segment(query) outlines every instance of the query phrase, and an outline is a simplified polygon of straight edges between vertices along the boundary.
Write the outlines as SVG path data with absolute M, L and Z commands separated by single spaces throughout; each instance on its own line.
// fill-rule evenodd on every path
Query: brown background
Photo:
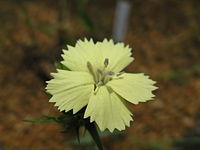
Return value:
M 54 71 L 54 62 L 60 60 L 61 49 L 65 47 L 65 44 L 74 44 L 77 39 L 85 37 L 91 37 L 96 40 L 100 40 L 111 37 L 113 20 L 116 1 L 112 0 L 108 1 L 104 0 L 42 0 L 1 0 L 0 3 L 0 150 L 57 150 L 92 149 L 89 145 L 78 147 L 65 143 L 75 137 L 59 133 L 61 128 L 58 124 L 42 123 L 29 123 L 22 121 L 26 119 L 40 118 L 44 115 L 59 115 L 59 111 L 48 102 L 48 96 L 44 93 L 45 81 L 49 79 L 49 73 Z M 200 1 L 196 0 L 143 0 L 135 0 L 130 2 L 132 9 L 129 22 L 129 26 L 125 41 L 129 45 L 134 48 L 133 53 L 135 60 L 126 70 L 130 72 L 143 72 L 151 76 L 152 79 L 157 81 L 156 85 L 160 88 L 155 92 L 157 100 L 137 105 L 130 105 L 130 108 L 134 114 L 134 121 L 124 134 L 112 137 L 106 136 L 103 140 L 105 147 L 110 150 L 149 150 L 153 144 L 157 146 L 161 145 L 160 150 L 173 147 L 173 140 L 185 137 L 192 137 L 200 135 L 199 129 L 200 121 L 199 117 L 200 99 L 200 44 L 200 30 L 199 26 L 200 14 Z

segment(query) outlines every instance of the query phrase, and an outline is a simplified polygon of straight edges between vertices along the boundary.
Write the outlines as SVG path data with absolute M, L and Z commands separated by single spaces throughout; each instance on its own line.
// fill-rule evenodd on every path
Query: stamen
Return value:
M 111 71 L 107 72 L 107 74 L 111 76 L 114 75 L 115 75 L 115 73 Z
M 105 76 L 103 83 L 104 81 L 104 85 L 105 84 L 113 79 L 112 78 L 112 77 L 107 76 L 106 78 Z
M 97 69 L 97 82 L 100 82 L 103 76 L 103 71 L 101 69 Z
M 92 65 L 88 60 L 87 62 L 87 67 L 89 71 L 92 75 L 94 79 L 95 82 L 97 82 L 97 78 Z
M 124 71 L 120 72 L 115 75 L 118 77 L 125 73 Z
M 103 71 L 99 69 L 97 69 L 97 72 L 102 75 L 103 73 Z
M 93 77 L 95 83 L 94 84 L 94 94 L 96 94 L 101 86 L 102 86 L 106 85 L 109 81 L 114 80 L 123 79 L 123 77 L 121 75 L 125 73 L 123 72 L 116 73 L 111 71 L 107 71 L 106 67 L 107 67 L 109 63 L 109 59 L 107 57 L 104 61 L 104 67 L 100 69 L 97 69 L 92 66 L 92 65 L 88 60 L 87 65 L 87 67 L 89 71 L 89 72 Z
M 98 85 L 94 91 L 94 95 L 96 95 L 99 89 Z
M 87 62 L 87 66 L 89 71 L 93 70 L 92 69 L 92 65 L 88 60 Z
M 104 61 L 104 63 L 105 69 L 107 67 L 109 63 L 109 59 L 107 57 Z

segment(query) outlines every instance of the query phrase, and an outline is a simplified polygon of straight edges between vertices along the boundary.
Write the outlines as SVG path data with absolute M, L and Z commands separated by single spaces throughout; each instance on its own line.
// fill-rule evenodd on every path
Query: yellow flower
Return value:
M 55 106 L 58 106 L 59 111 L 68 111 L 73 109 L 74 114 L 84 107 L 87 106 L 84 114 L 84 118 L 90 117 L 90 122 L 95 121 L 98 126 L 102 131 L 108 128 L 111 132 L 115 129 L 124 130 L 126 126 L 130 126 L 130 121 L 132 121 L 131 113 L 124 104 L 126 100 L 134 104 L 151 100 L 154 96 L 151 92 L 158 88 L 152 85 L 156 83 L 142 73 L 136 73 L 136 74 L 121 72 L 126 66 L 130 64 L 133 60 L 131 56 L 131 49 L 127 46 L 125 47 L 123 43 L 114 44 L 114 41 L 105 39 L 101 42 L 94 43 L 92 39 L 90 40 L 85 39 L 84 41 L 79 40 L 74 47 L 68 46 L 68 50 L 63 50 L 64 54 L 62 56 L 64 60 L 61 63 L 70 69 L 70 71 L 57 69 L 57 73 L 52 73 L 53 79 L 47 82 L 48 84 L 46 88 L 48 92 L 52 95 L 50 102 L 55 102 Z

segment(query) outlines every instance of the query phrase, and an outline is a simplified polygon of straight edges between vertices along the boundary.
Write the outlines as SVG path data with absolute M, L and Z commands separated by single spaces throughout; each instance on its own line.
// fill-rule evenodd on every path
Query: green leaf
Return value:
M 25 120 L 23 121 L 30 122 L 58 122 L 58 121 L 56 117 L 52 117 L 46 116 L 45 117 L 41 119 L 37 119 Z
M 63 115 L 57 117 L 49 116 L 44 116 L 44 118 L 40 119 L 35 119 L 25 120 L 23 121 L 30 122 L 51 122 L 58 123 L 62 123 L 70 119 L 71 118 L 68 118 Z

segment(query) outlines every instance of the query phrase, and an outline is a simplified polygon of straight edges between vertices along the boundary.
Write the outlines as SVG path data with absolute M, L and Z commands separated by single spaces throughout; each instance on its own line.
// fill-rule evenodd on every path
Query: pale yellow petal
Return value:
M 77 112 L 82 108 L 87 105 L 88 102 L 92 91 L 94 90 L 93 80 L 92 76 L 89 73 L 85 72 L 78 72 L 62 70 L 58 70 L 58 72 L 56 73 L 52 73 L 53 79 L 49 81 L 47 81 L 48 84 L 46 88 L 48 93 L 52 94 L 52 99 L 51 97 L 50 102 L 55 102 L 55 106 L 58 106 L 58 109 L 61 111 L 65 110 L 66 111 L 73 109 L 73 113 Z
M 92 95 L 87 106 L 84 116 L 84 118 L 90 117 L 90 122 L 91 122 L 95 121 L 98 126 L 102 131 L 106 129 L 107 127 L 112 133 L 114 129 L 123 130 L 125 129 L 125 126 L 129 126 L 132 119 L 131 114 L 130 112 L 122 102 L 122 99 L 115 93 L 110 89 L 109 90 L 106 86 L 102 86 L 98 89 L 97 93 Z
M 137 74 L 126 73 L 122 75 L 121 74 L 120 78 L 113 79 L 113 80 L 107 83 L 107 85 L 111 87 L 115 92 L 128 101 L 134 104 L 138 104 L 140 102 L 144 102 L 148 100 L 153 100 L 151 99 L 155 96 L 152 93 L 153 89 L 154 90 L 158 88 L 152 85 L 155 83 L 155 82 L 148 77 L 141 73 Z
M 132 62 L 134 60 L 132 56 L 131 58 L 131 48 L 127 47 L 129 46 L 124 47 L 126 46 L 122 43 L 120 43 L 114 44 L 113 40 L 110 40 L 104 39 L 103 42 L 97 42 L 97 47 L 99 50 L 101 54 L 99 54 L 101 59 L 98 59 L 102 62 L 105 58 L 108 58 L 109 60 L 109 64 L 107 68 L 108 71 L 119 72 Z
M 68 50 L 63 50 L 64 54 L 62 56 L 64 60 L 61 62 L 71 70 L 76 71 L 88 71 L 87 65 L 86 65 L 88 61 L 92 64 L 95 70 L 104 68 L 104 63 L 105 59 L 109 59 L 109 64 L 106 70 L 115 72 L 119 72 L 120 71 L 133 61 L 133 59 L 131 56 L 131 48 L 130 48 L 122 43 L 118 43 L 116 44 L 111 40 L 108 41 L 107 39 L 103 40 L 103 42 L 100 42 L 94 43 L 92 39 L 88 41 L 86 38 L 84 41 L 79 40 L 76 44 L 75 47 L 69 46 L 68 45 Z
M 96 52 L 97 50 L 96 46 L 92 39 L 88 41 L 86 38 L 84 41 L 80 40 L 78 40 L 75 46 L 76 47 L 68 46 L 67 45 L 68 50 L 63 50 L 64 54 L 62 56 L 64 60 L 61 62 L 65 65 L 71 70 L 76 71 L 88 71 L 87 64 L 88 60 L 94 67 L 98 66 L 97 61 L 96 61 L 98 56 Z
M 65 110 L 66 112 L 72 109 L 73 109 L 73 113 L 75 113 L 79 111 L 81 109 L 88 104 L 89 99 L 94 88 L 94 86 L 92 85 L 84 85 L 86 86 L 82 86 L 71 89 L 66 91 L 61 94 L 57 94 L 53 96 L 50 100 L 50 102 L 52 102 L 56 101 L 55 106 L 58 106 L 58 109 L 61 111 Z

